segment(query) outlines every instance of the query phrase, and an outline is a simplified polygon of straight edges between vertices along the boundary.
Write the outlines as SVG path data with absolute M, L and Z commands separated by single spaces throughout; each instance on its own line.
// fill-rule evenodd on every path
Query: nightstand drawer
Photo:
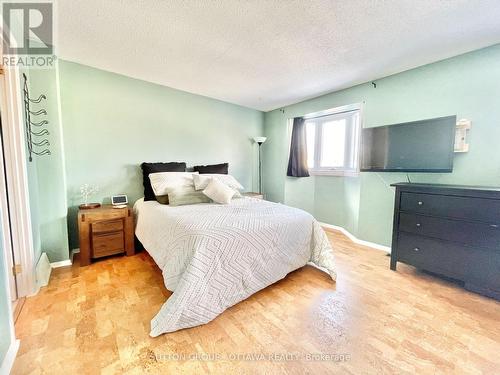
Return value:
M 122 231 L 123 229 L 123 220 L 121 219 L 116 219 L 118 220 L 99 221 L 92 223 L 92 233 L 100 233 L 113 232 Z
M 115 232 L 113 233 L 101 234 L 93 235 L 92 239 L 93 245 L 93 257 L 101 257 L 120 253 L 124 251 L 124 236 L 123 232 Z

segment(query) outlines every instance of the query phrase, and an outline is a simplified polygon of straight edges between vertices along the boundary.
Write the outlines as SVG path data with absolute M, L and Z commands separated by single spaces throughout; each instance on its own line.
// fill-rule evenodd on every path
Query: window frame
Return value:
M 362 107 L 359 103 L 347 106 L 339 107 L 319 112 L 309 114 L 303 117 L 306 122 L 325 117 L 336 118 L 345 118 L 345 114 L 354 112 L 353 115 L 358 114 L 357 124 L 345 128 L 351 131 L 350 137 L 346 136 L 345 141 L 344 160 L 351 158 L 354 168 L 346 168 L 345 165 L 341 167 L 319 167 L 321 160 L 322 136 L 323 124 L 316 125 L 315 138 L 314 143 L 315 147 L 313 161 L 314 159 L 314 167 L 309 168 L 309 175 L 328 176 L 359 176 L 360 172 L 360 144 L 362 124 Z M 318 136 L 318 129 L 322 135 Z

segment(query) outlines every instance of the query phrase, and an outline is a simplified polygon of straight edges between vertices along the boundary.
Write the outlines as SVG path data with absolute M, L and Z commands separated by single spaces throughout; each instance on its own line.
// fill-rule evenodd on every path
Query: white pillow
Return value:
M 209 198 L 213 200 L 214 202 L 222 204 L 226 204 L 230 203 L 233 196 L 235 195 L 236 191 L 220 181 L 214 178 L 209 182 L 207 187 L 203 190 L 203 194 L 204 194 Z
M 216 179 L 233 189 L 238 190 L 243 190 L 244 188 L 232 175 L 222 174 L 198 174 L 193 176 L 194 185 L 196 190 L 202 190 L 206 188 L 212 179 Z
M 160 172 L 158 173 L 153 173 L 149 174 L 149 177 L 155 196 L 163 196 L 175 190 L 192 190 L 194 186 L 193 179 L 193 174 L 197 174 L 199 172 Z
M 194 187 L 190 187 L 191 191 L 182 190 L 174 190 L 168 193 L 168 204 L 171 206 L 189 205 L 203 203 L 209 203 L 213 201 L 210 198 L 203 194 L 203 192 L 194 190 Z

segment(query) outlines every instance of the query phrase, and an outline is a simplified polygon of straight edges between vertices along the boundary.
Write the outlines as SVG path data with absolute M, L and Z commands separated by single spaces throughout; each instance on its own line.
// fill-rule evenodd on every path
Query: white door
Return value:
M 2 239 L 4 252 L 6 256 L 6 261 L 8 270 L 10 293 L 11 299 L 14 303 L 18 298 L 17 282 L 14 270 L 16 265 L 12 243 L 12 235 L 10 223 L 10 211 L 8 201 L 7 184 L 5 172 L 3 133 L 3 129 L 1 119 L 1 113 L 0 115 L 0 192 L 1 222 Z

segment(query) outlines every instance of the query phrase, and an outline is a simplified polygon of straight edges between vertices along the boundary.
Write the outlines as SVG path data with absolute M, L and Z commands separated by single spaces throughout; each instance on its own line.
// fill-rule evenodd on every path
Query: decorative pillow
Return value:
M 155 195 L 152 188 L 149 177 L 150 173 L 167 172 L 185 172 L 186 166 L 185 162 L 154 163 L 149 163 L 143 162 L 141 166 L 143 174 L 144 196 L 144 201 L 148 201 L 155 200 Z
M 228 163 L 224 163 L 220 164 L 210 165 L 198 166 L 194 166 L 193 169 L 201 174 L 228 174 Z
M 195 191 L 193 187 L 191 187 L 191 191 L 187 191 L 187 189 L 175 190 L 169 193 L 168 196 L 169 206 L 175 206 L 186 205 L 204 203 L 210 203 L 213 201 L 208 197 L 201 191 Z
M 175 190 L 180 192 L 185 191 L 187 192 L 194 191 L 193 174 L 192 172 L 160 172 L 150 174 L 149 177 L 153 191 L 158 202 L 164 204 L 169 204 L 169 200 L 168 195 Z
M 230 203 L 232 198 L 235 194 L 235 190 L 231 188 L 217 179 L 211 179 L 207 187 L 203 190 L 203 194 L 212 199 L 215 203 L 226 204 Z
M 169 205 L 169 197 L 167 193 L 166 195 L 158 196 L 156 196 L 156 200 L 161 204 Z
M 224 174 L 208 174 L 198 175 L 193 175 L 194 186 L 196 190 L 202 190 L 206 188 L 212 179 L 216 179 L 235 190 L 243 190 L 244 188 L 232 175 Z

